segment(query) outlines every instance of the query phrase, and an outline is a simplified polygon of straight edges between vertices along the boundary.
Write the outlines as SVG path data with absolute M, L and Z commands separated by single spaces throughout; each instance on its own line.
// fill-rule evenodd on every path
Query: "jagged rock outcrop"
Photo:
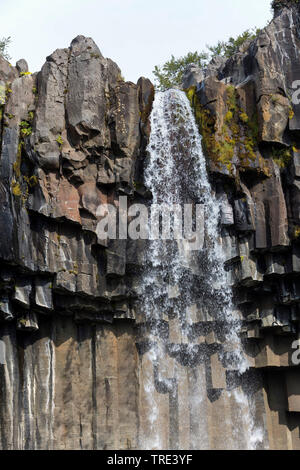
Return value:
M 244 334 L 248 341 L 249 352 L 255 368 L 262 369 L 270 412 L 268 419 L 285 425 L 289 431 L 283 431 L 275 427 L 270 442 L 271 448 L 299 448 L 299 424 L 297 420 L 300 412 L 298 369 L 293 354 L 299 341 L 299 246 L 298 187 L 299 106 L 297 98 L 300 45 L 299 26 L 300 10 L 296 2 L 275 2 L 276 17 L 245 50 L 241 50 L 215 71 L 187 91 L 203 136 L 203 145 L 220 197 L 224 200 L 223 243 L 227 253 L 227 267 L 230 281 L 236 293 L 236 302 L 245 321 Z M 290 442 L 292 431 L 296 426 L 297 432 Z M 282 392 L 271 392 L 274 387 Z
M 135 368 L 129 364 L 135 364 L 136 354 L 132 322 L 134 315 L 131 292 L 124 278 L 126 266 L 126 242 L 98 240 L 96 228 L 99 220 L 97 209 L 103 203 L 117 204 L 118 194 L 134 195 L 134 182 L 145 155 L 145 140 L 149 134 L 148 118 L 155 90 L 149 80 L 141 78 L 137 85 L 122 80 L 120 69 L 113 61 L 104 58 L 92 39 L 78 36 L 68 49 L 57 50 L 49 56 L 40 73 L 31 75 L 24 60 L 18 61 L 16 68 L 0 57 L 0 74 L 2 91 L 1 112 L 0 219 L 1 223 L 0 248 L 0 308 L 1 326 L 1 338 L 6 344 L 6 365 L 1 367 L 1 448 L 96 448 L 137 446 L 135 431 L 137 421 Z M 118 392 L 120 396 L 121 425 L 132 430 L 117 441 L 112 428 L 119 425 L 114 406 Z M 113 366 L 106 363 L 107 373 L 102 369 L 102 353 L 112 362 L 120 354 L 126 366 L 123 372 L 113 371 Z M 116 329 L 109 327 L 115 319 L 128 319 Z M 94 340 L 102 335 L 106 338 L 100 349 Z M 103 381 L 103 397 L 97 399 Z M 106 425 L 99 411 L 102 406 Z M 55 393 L 55 408 L 50 407 Z M 108 401 L 106 405 L 101 404 L 105 395 Z M 81 381 L 82 394 L 76 387 Z M 74 404 L 74 391 L 79 408 Z M 97 363 L 97 355 L 101 365 L 101 373 Z M 123 385 L 119 382 L 121 374 L 124 378 Z M 97 419 L 102 430 L 97 430 Z M 114 388 L 115 378 L 119 384 Z
M 124 82 L 117 64 L 104 58 L 92 39 L 78 36 L 67 49 L 58 50 L 48 57 L 40 73 L 30 75 L 26 61 L 20 60 L 14 68 L 0 56 L 1 155 L 0 173 L 0 338 L 6 345 L 5 364 L 0 364 L 0 449 L 121 449 L 138 448 L 149 426 L 141 382 L 152 375 L 163 412 L 160 424 L 166 448 L 197 448 L 196 432 L 201 424 L 194 398 L 198 386 L 206 389 L 207 445 L 211 448 L 221 448 L 226 433 L 232 433 L 235 425 L 221 416 L 230 416 L 233 403 L 222 395 L 230 380 L 218 356 L 220 339 L 217 326 L 201 309 L 191 312 L 191 330 L 198 349 L 209 347 L 210 353 L 206 362 L 189 368 L 183 361 L 186 342 L 178 328 L 178 320 L 164 312 L 164 328 L 171 346 L 179 345 L 180 354 L 171 354 L 169 364 L 158 364 L 154 369 L 149 358 L 144 315 L 137 301 L 139 280 L 147 245 L 144 240 L 103 240 L 98 237 L 99 207 L 108 203 L 118 208 L 120 194 L 128 197 L 128 204 L 147 201 L 150 196 L 144 184 L 143 174 L 150 131 L 149 117 L 154 97 L 154 86 L 144 77 L 136 83 Z M 274 20 L 249 44 L 228 60 L 216 59 L 204 73 L 192 67 L 185 74 L 184 83 L 200 127 L 212 184 L 222 205 L 222 241 L 227 258 L 228 280 L 234 289 L 236 305 L 244 321 L 243 340 L 252 367 L 238 385 L 244 387 L 251 380 L 251 395 L 256 405 L 256 420 L 264 432 L 262 447 L 278 449 L 300 449 L 300 408 L 299 369 L 292 359 L 294 341 L 299 341 L 300 203 L 300 112 L 297 97 L 300 50 L 300 7 L 292 2 L 277 4 Z M 158 379 L 161 369 L 175 386 L 176 394 L 168 394 Z M 200 383 L 201 374 L 206 376 L 206 384 Z
M 110 59 L 104 59 L 99 50 L 92 40 L 79 36 L 72 42 L 70 49 L 56 50 L 49 58 L 38 75 L 22 75 L 7 85 L 6 103 L 3 112 L 1 183 L 1 221 L 6 230 L 1 233 L 0 258 L 7 263 L 17 263 L 20 275 L 25 272 L 29 283 L 19 288 L 25 300 L 21 304 L 27 309 L 33 305 L 44 310 L 53 311 L 53 298 L 58 294 L 60 308 L 67 310 L 76 304 L 79 312 L 82 298 L 82 305 L 86 311 L 88 296 L 93 312 L 99 306 L 113 317 L 113 299 L 128 298 L 122 279 L 111 281 L 107 275 L 123 275 L 125 271 L 124 247 L 116 244 L 106 251 L 97 236 L 96 229 L 98 220 L 97 209 L 99 205 L 109 202 L 113 203 L 119 191 L 129 195 L 134 193 L 133 183 L 137 156 L 141 157 L 143 131 L 141 117 L 145 105 L 149 108 L 144 117 L 145 121 L 152 105 L 142 101 L 145 91 L 154 87 L 143 79 L 143 87 L 123 82 L 119 68 Z M 42 278 L 42 282 L 36 280 L 36 273 Z M 9 266 L 3 266 L 3 271 L 9 270 Z M 36 293 L 37 281 L 40 294 Z M 150 94 L 146 101 L 154 97 Z

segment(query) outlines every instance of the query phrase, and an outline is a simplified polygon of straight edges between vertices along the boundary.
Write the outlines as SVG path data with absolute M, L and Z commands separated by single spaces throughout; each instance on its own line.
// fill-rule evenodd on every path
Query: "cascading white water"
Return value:
M 147 417 L 140 443 L 141 447 L 147 449 L 180 448 L 188 445 L 192 448 L 212 448 L 207 426 L 209 419 L 206 402 L 207 386 L 205 382 L 204 366 L 210 359 L 212 348 L 206 341 L 199 342 L 199 336 L 205 337 L 209 328 L 208 317 L 216 326 L 216 334 L 221 340 L 217 350 L 218 358 L 226 370 L 234 370 L 240 376 L 248 369 L 239 334 L 241 322 L 234 310 L 231 289 L 228 285 L 220 234 L 220 205 L 211 188 L 202 151 L 200 135 L 188 100 L 183 92 L 174 89 L 156 94 L 151 119 L 151 134 L 148 149 L 149 159 L 145 173 L 145 183 L 152 193 L 152 204 L 202 204 L 204 208 L 205 230 L 205 246 L 199 251 L 189 251 L 185 241 L 152 240 L 149 245 L 140 291 L 141 306 L 148 327 L 147 332 L 148 348 L 142 371 L 144 389 L 142 396 Z M 255 448 L 262 438 L 260 430 L 255 429 L 246 393 L 230 385 L 222 393 L 236 404 L 236 415 L 232 418 L 224 415 L 224 420 L 235 420 L 231 436 L 224 436 L 221 448 Z M 166 438 L 164 408 L 168 396 L 169 438 Z M 195 322 L 190 317 L 195 310 L 201 318 L 195 331 Z M 186 393 L 186 388 L 190 389 L 188 403 L 183 403 Z M 172 415 L 174 407 L 171 403 L 177 403 L 176 420 Z M 177 338 L 172 332 L 171 324 L 177 326 Z

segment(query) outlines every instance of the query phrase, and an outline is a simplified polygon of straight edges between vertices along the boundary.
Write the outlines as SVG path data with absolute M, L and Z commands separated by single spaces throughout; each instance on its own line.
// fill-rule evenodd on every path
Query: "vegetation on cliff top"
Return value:
M 11 59 L 10 58 L 10 57 L 7 50 L 9 45 L 11 41 L 11 37 L 6 37 L 8 38 L 4 38 L 0 39 L 0 56 L 2 56 L 7 60 Z
M 230 37 L 228 41 L 219 41 L 215 46 L 206 46 L 208 51 L 194 52 L 190 52 L 184 56 L 177 58 L 172 55 L 170 60 L 161 66 L 156 65 L 153 73 L 156 79 L 156 85 L 158 89 L 162 91 L 175 86 L 181 86 L 183 74 L 186 68 L 190 64 L 194 64 L 198 66 L 202 69 L 206 68 L 213 57 L 220 56 L 228 58 L 235 54 L 243 44 L 256 38 L 260 31 L 259 29 L 255 28 L 253 29 L 249 29 L 245 31 L 236 38 Z
M 156 65 L 153 73 L 155 77 L 157 89 L 162 90 L 162 91 L 175 86 L 181 86 L 182 82 L 182 78 L 185 68 L 192 63 L 201 68 L 205 68 L 213 57 L 218 56 L 229 58 L 236 53 L 243 44 L 256 38 L 260 31 L 258 28 L 248 29 L 235 38 L 231 37 L 226 41 L 218 41 L 217 45 L 211 46 L 207 45 L 206 50 L 199 52 L 190 52 L 184 56 L 177 58 L 172 54 L 171 59 L 161 66 Z M 300 5 L 300 0 L 273 0 L 271 3 L 271 8 L 275 13 L 285 7 L 291 7 L 296 5 Z
M 208 64 L 209 54 L 203 51 L 199 53 L 197 52 L 190 52 L 186 55 L 182 57 L 176 58 L 172 55 L 170 60 L 166 62 L 163 66 L 155 66 L 153 73 L 156 79 L 156 86 L 159 90 L 163 91 L 169 88 L 176 86 L 180 86 L 182 82 L 183 73 L 188 65 L 193 63 L 201 68 L 205 68 Z

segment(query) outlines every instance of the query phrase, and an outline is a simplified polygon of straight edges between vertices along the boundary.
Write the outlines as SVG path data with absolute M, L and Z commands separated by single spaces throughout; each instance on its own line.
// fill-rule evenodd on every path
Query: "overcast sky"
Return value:
M 1 36 L 12 36 L 12 43 L 9 49 L 13 64 L 20 58 L 26 58 L 31 72 L 39 71 L 45 60 L 46 56 L 51 54 L 56 48 L 68 47 L 72 39 L 80 34 L 92 37 L 105 57 L 109 57 L 118 63 L 126 80 L 136 81 L 142 75 L 151 78 L 154 66 L 165 62 L 171 55 L 180 56 L 192 51 L 204 49 L 206 44 L 214 44 L 219 40 L 225 40 L 255 26 L 262 27 L 271 19 L 270 0 L 184 0 L 0 0 Z

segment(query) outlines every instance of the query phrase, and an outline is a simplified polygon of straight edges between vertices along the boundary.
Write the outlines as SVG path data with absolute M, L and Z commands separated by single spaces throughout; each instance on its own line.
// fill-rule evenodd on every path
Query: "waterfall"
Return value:
M 241 385 L 243 376 L 249 367 L 240 338 L 241 320 L 235 310 L 224 264 L 220 222 L 220 203 L 210 184 L 201 145 L 201 138 L 188 99 L 182 91 L 172 89 L 165 92 L 156 93 L 151 119 L 151 133 L 148 148 L 148 160 L 145 172 L 145 184 L 152 194 L 151 207 L 166 207 L 190 205 L 201 207 L 203 211 L 204 231 L 204 243 L 201 249 L 191 250 L 187 239 L 166 240 L 162 239 L 151 240 L 145 254 L 145 265 L 139 293 L 139 307 L 145 316 L 145 340 L 144 352 L 140 369 L 142 388 L 140 400 L 144 411 L 141 420 L 142 429 L 140 447 L 147 449 L 209 449 L 213 448 L 236 449 L 255 449 L 262 439 L 261 431 L 255 428 L 254 410 L 249 397 Z M 219 437 L 215 437 L 210 422 L 220 419 Z

